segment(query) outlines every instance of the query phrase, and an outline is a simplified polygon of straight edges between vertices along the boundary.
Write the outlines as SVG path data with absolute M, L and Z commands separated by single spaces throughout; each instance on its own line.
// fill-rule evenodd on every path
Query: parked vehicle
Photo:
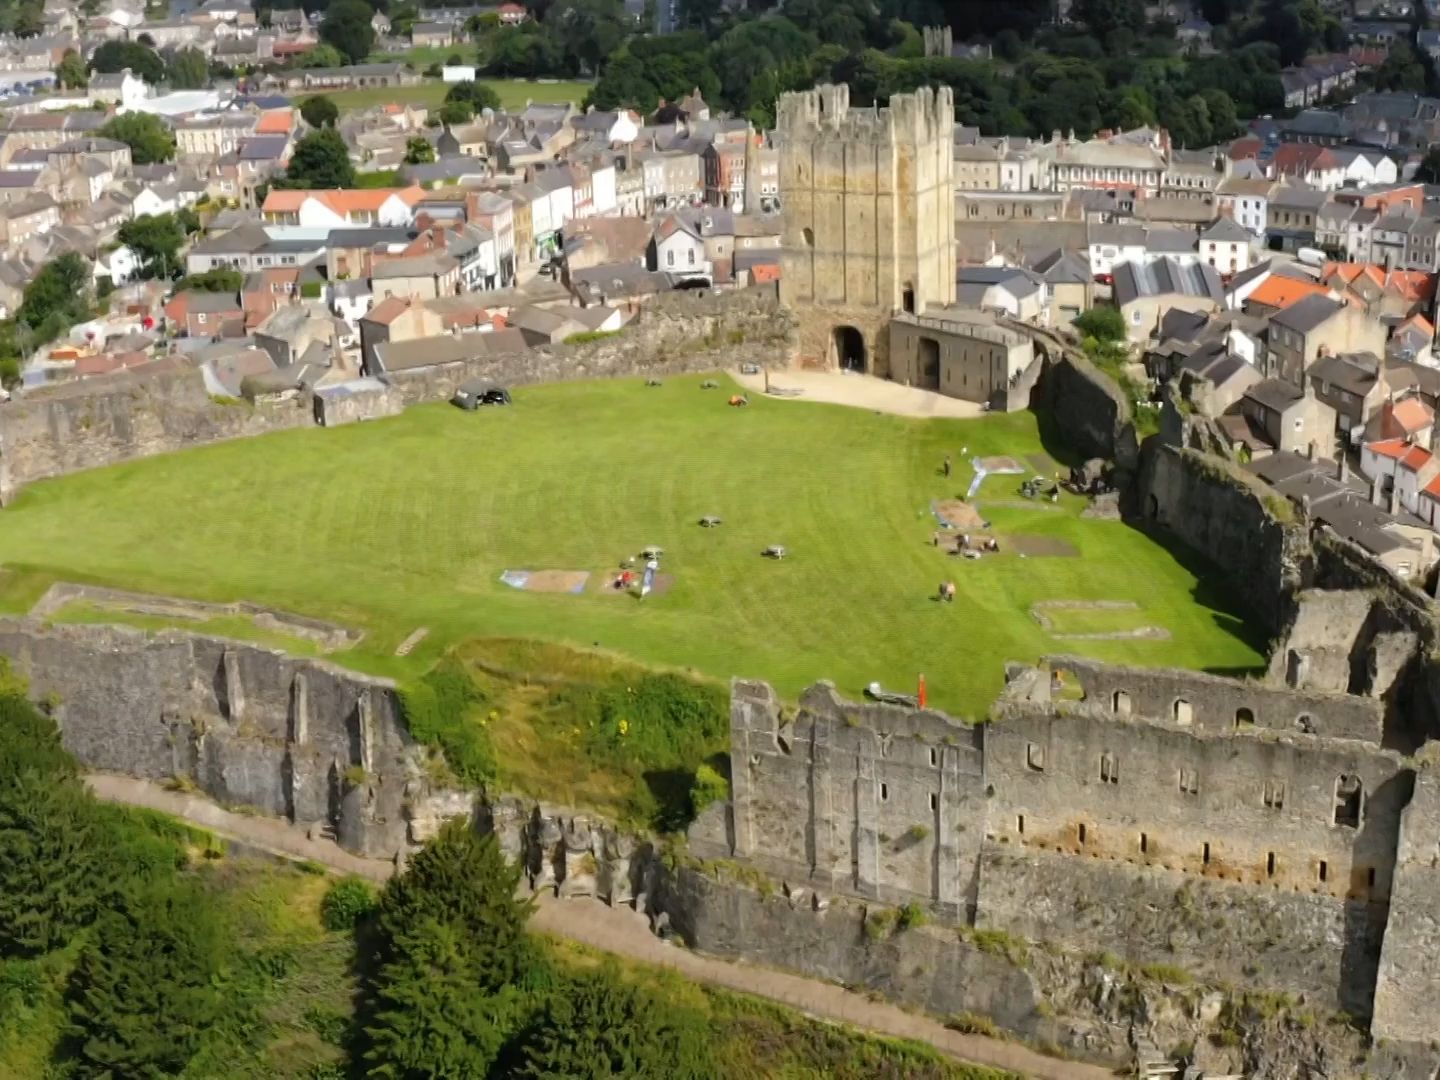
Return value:
M 508 406 L 513 402 L 507 389 L 475 380 L 470 380 L 460 385 L 451 399 L 451 403 L 467 411 L 471 411 L 484 406 Z

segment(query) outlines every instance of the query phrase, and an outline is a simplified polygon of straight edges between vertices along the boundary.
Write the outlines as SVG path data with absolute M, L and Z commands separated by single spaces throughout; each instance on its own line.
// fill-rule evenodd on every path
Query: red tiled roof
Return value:
M 1324 295 L 1329 291 L 1325 285 L 1300 279 L 1291 278 L 1277 274 L 1272 274 L 1258 287 L 1249 294 L 1246 302 L 1282 310 L 1304 298 L 1315 294 Z
M 424 190 L 417 186 L 392 189 L 270 190 L 262 207 L 264 213 L 286 213 L 297 212 L 307 199 L 314 199 L 341 215 L 357 212 L 377 212 L 393 194 L 408 206 L 417 205 L 425 195 Z

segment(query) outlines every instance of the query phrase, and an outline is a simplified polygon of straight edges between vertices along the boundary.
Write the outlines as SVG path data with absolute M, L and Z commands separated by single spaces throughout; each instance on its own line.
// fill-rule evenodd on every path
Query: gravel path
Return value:
M 866 375 L 788 369 L 770 373 L 771 388 L 802 389 L 803 393 L 792 398 L 775 396 L 776 400 L 809 401 L 852 406 L 908 417 L 973 419 L 985 415 L 981 405 L 941 394 Z M 751 393 L 763 394 L 765 379 L 763 375 L 747 375 L 731 372 L 731 376 Z
M 667 968 L 698 982 L 765 998 L 819 1018 L 848 1024 L 871 1032 L 923 1042 L 956 1059 L 1013 1071 L 1036 1080 L 1101 1080 L 1115 1076 L 1112 1070 L 1046 1057 L 1015 1043 L 952 1031 L 937 1021 L 826 983 L 759 966 L 708 957 L 663 941 L 650 932 L 647 918 L 633 911 L 586 900 L 562 901 L 542 895 L 530 924 L 537 930 L 646 963 Z M 334 870 L 384 881 L 394 869 L 389 860 L 361 858 L 345 851 L 332 841 L 309 839 L 303 830 L 279 819 L 233 813 L 200 796 L 167 790 L 156 783 L 96 772 L 87 776 L 89 788 L 102 800 L 151 808 L 186 820 L 253 849 L 285 857 L 309 859 Z

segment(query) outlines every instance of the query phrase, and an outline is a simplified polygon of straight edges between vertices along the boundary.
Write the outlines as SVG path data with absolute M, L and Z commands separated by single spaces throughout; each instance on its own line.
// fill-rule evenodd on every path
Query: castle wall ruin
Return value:
M 614 337 L 570 345 L 559 345 L 404 372 L 388 378 L 387 390 L 327 403 L 320 413 L 327 425 L 350 419 L 379 418 L 415 404 L 447 400 L 464 380 L 478 378 L 513 386 L 591 378 L 654 376 L 734 368 L 745 362 L 787 364 L 795 342 L 793 320 L 778 307 L 773 286 L 717 294 L 698 291 L 667 294 L 653 299 L 630 326 Z M 274 404 L 213 400 L 197 371 L 156 375 L 122 374 L 50 388 L 18 398 L 0 410 L 0 504 L 9 503 L 22 487 L 34 481 L 225 440 L 316 425 L 315 399 L 308 392 Z
M 1375 991 L 1393 890 L 1423 890 L 1435 866 L 1416 857 L 1396 863 L 1404 819 L 1414 836 L 1434 828 L 1417 796 L 1416 768 L 1380 744 L 1381 707 L 1378 701 L 1185 672 L 1111 668 L 1070 657 L 1015 670 L 988 723 L 970 728 L 938 712 L 845 701 L 826 683 L 807 691 L 792 714 L 764 683 L 736 681 L 732 698 L 732 799 L 727 823 L 703 819 L 691 830 L 690 847 L 702 856 L 732 858 L 787 883 L 892 904 L 919 903 L 952 920 L 1085 951 L 1108 951 L 1138 965 L 1171 964 L 1215 982 L 1303 993 L 1317 1003 L 1363 1015 L 1392 1005 Z M 1408 933 L 1427 942 L 1433 927 L 1421 916 Z
M 119 626 L 47 625 L 29 620 L 0 619 L 0 653 L 28 683 L 33 697 L 50 705 L 66 748 L 86 767 L 159 781 L 188 780 L 222 804 L 246 806 L 299 823 L 332 830 L 343 847 L 362 855 L 391 856 L 408 843 L 407 809 L 426 789 L 420 772 L 423 759 L 406 730 L 394 684 L 322 663 L 235 641 L 176 632 L 152 634 Z

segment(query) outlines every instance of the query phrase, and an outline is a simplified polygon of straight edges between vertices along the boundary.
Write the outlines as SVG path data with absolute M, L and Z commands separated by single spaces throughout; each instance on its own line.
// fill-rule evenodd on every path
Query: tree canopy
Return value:
M 332 127 L 338 122 L 339 110 L 330 98 L 322 95 L 305 98 L 300 105 L 300 112 L 304 122 L 313 128 Z
M 179 253 L 187 235 L 182 220 L 171 214 L 156 215 L 142 215 L 122 224 L 118 232 L 118 239 L 133 250 L 141 259 L 140 275 L 146 278 L 171 278 L 184 266 Z
M 151 84 L 158 84 L 164 81 L 166 73 L 166 64 L 155 50 L 137 42 L 110 40 L 99 46 L 92 55 L 89 66 L 92 71 L 106 73 L 116 73 L 128 68 L 135 76 Z
M 363 0 L 334 0 L 328 7 L 319 31 L 321 41 L 334 47 L 351 63 L 362 63 L 374 48 L 375 34 L 371 21 L 375 11 Z
M 355 170 L 350 160 L 348 148 L 338 131 L 332 127 L 323 127 L 304 136 L 296 145 L 284 178 L 275 182 L 277 186 L 307 189 L 353 188 L 355 182 Z
M 89 75 L 84 59 L 73 49 L 68 49 L 64 54 L 56 70 L 57 79 L 61 87 L 67 89 L 83 89 L 88 85 Z
M 174 159 L 176 144 L 173 133 L 167 124 L 158 117 L 148 113 L 128 112 L 113 117 L 98 131 L 101 136 L 125 143 L 130 147 L 134 165 L 146 165 L 166 162 Z
M 198 89 L 207 86 L 210 80 L 209 60 L 202 51 L 192 46 L 176 50 L 168 55 L 166 62 L 166 78 L 173 89 Z

